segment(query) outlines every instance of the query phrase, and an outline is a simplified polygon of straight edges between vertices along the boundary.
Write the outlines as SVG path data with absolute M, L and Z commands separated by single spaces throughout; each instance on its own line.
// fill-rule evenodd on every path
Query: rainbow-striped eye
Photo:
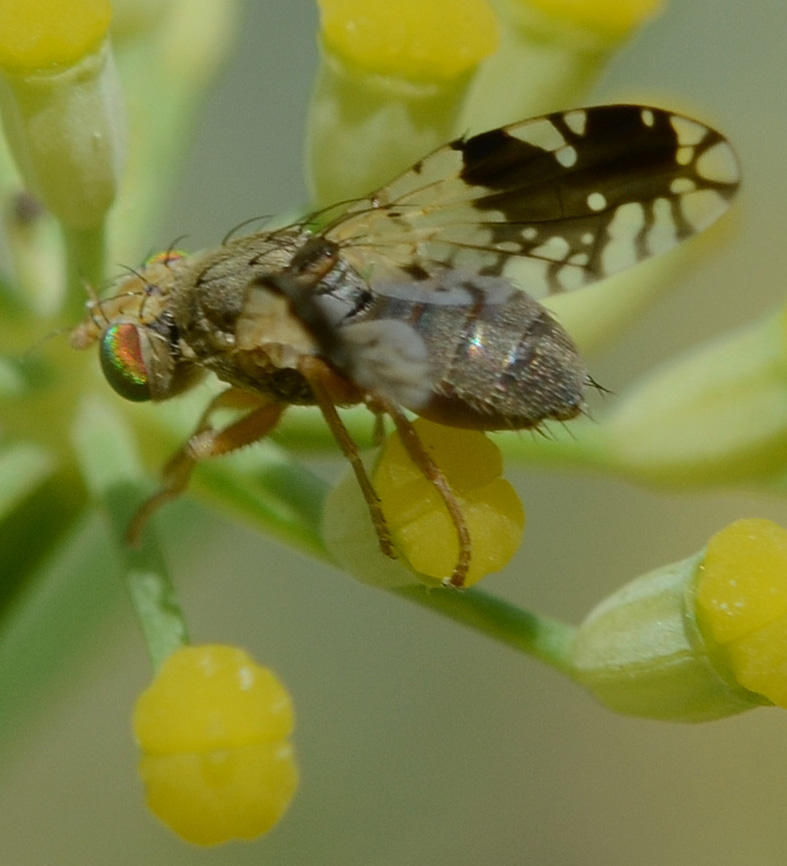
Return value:
M 150 380 L 145 358 L 139 327 L 127 322 L 110 326 L 103 334 L 100 345 L 100 360 L 105 377 L 114 390 L 121 396 L 131 401 L 140 402 L 150 400 L 152 396 Z

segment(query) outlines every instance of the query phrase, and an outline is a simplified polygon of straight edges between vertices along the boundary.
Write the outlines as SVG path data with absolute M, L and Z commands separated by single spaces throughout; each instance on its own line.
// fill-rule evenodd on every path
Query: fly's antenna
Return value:
M 42 347 L 52 339 L 67 335 L 71 336 L 75 329 L 65 327 L 55 329 L 41 337 L 15 358 L 7 359 L 13 364 L 15 359 L 20 364 L 30 364 L 33 360 L 34 356 L 40 351 Z
M 108 320 L 103 311 L 102 302 L 98 293 L 92 284 L 83 279 L 82 284 L 85 292 L 88 298 L 87 309 L 91 320 L 98 329 L 108 324 Z M 100 313 L 101 319 L 96 313 Z M 111 284 L 108 280 L 107 285 Z
M 127 265 L 120 264 L 121 269 L 140 280 L 144 287 L 144 292 L 140 306 L 139 314 L 141 318 L 145 300 L 153 291 L 155 287 L 147 280 L 142 271 Z M 110 298 L 104 299 L 107 301 L 116 299 L 125 295 L 131 296 L 138 294 L 135 292 L 120 293 Z
M 139 293 L 130 291 L 118 293 L 105 298 L 100 298 L 92 286 L 85 284 L 85 288 L 89 298 L 88 307 L 91 319 L 98 328 L 109 324 L 109 320 L 103 310 L 104 305 L 123 297 L 132 297 Z M 140 315 L 144 305 L 144 301 L 154 290 L 155 286 L 147 280 L 142 271 L 130 266 L 120 263 L 117 267 L 140 280 L 145 287 L 142 304 L 140 308 Z M 100 313 L 101 318 L 97 317 L 96 312 Z

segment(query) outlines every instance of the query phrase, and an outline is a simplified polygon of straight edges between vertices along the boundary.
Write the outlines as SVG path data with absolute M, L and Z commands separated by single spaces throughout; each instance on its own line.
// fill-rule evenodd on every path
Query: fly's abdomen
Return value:
M 375 317 L 405 321 L 423 341 L 429 361 L 430 386 L 421 404 L 407 406 L 422 416 L 448 425 L 490 430 L 528 428 L 547 420 L 565 420 L 576 416 L 582 409 L 587 373 L 571 338 L 543 307 L 522 291 L 512 291 L 506 297 L 490 301 L 480 292 L 475 304 L 455 304 L 386 297 L 376 299 Z

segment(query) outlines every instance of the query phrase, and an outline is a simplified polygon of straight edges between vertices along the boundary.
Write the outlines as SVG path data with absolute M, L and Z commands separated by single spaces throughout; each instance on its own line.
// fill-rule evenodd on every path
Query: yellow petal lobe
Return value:
M 427 451 L 443 473 L 457 498 L 468 527 L 472 547 L 470 567 L 466 583 L 470 586 L 487 574 L 499 570 L 505 566 L 520 544 L 525 521 L 522 505 L 510 484 L 502 478 L 502 461 L 498 447 L 481 432 L 447 427 L 418 419 L 413 425 Z M 385 443 L 372 476 L 395 546 L 416 571 L 439 580 L 451 575 L 459 554 L 457 535 L 447 509 L 435 487 L 412 461 L 397 435 L 393 433 Z
M 723 649 L 736 679 L 744 687 L 766 697 L 778 705 L 787 707 L 787 530 L 770 521 L 762 519 L 746 519 L 732 524 L 713 537 L 709 543 L 696 590 L 698 616 L 701 626 Z
M 532 9 L 581 29 L 599 32 L 612 36 L 622 36 L 659 11 L 663 4 L 663 0 L 520 0 L 521 5 Z
M 717 642 L 725 644 L 751 633 L 787 613 L 787 531 L 771 521 L 755 518 L 737 521 L 719 532 L 709 542 L 697 590 L 697 601 Z
M 71 65 L 97 48 L 107 32 L 112 15 L 111 3 L 107 0 L 75 0 L 71 3 L 60 0 L 0 0 L 0 66 L 10 70 L 21 71 Z
M 138 700 L 134 715 L 134 732 L 142 753 L 139 770 L 145 783 L 148 806 L 160 820 L 187 841 L 201 845 L 213 845 L 235 838 L 252 839 L 268 831 L 284 813 L 297 788 L 298 774 L 289 738 L 293 725 L 293 712 L 289 694 L 269 670 L 258 665 L 244 652 L 234 647 L 210 645 L 186 647 L 172 654 L 162 666 L 156 679 Z
M 252 840 L 267 832 L 276 824 L 295 792 L 297 785 L 297 775 L 291 743 L 281 742 L 256 744 L 230 750 L 214 752 L 143 756 L 138 768 L 145 783 L 148 808 L 166 825 L 184 840 L 196 845 L 209 846 L 236 839 Z
M 328 0 L 319 0 L 323 41 L 327 48 L 345 61 L 367 72 L 385 75 L 395 75 L 414 80 L 448 79 L 471 70 L 480 60 L 494 52 L 497 45 L 497 28 L 494 13 L 485 0 Z

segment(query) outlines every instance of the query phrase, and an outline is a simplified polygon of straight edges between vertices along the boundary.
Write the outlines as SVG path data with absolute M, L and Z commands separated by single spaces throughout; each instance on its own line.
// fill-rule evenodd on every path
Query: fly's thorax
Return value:
M 319 338 L 314 332 L 313 323 L 300 316 L 297 304 L 287 289 L 298 287 L 293 278 L 292 258 L 309 246 L 312 236 L 299 228 L 255 234 L 234 240 L 217 249 L 199 254 L 192 265 L 190 282 L 174 294 L 170 308 L 177 331 L 182 355 L 235 387 L 268 395 L 283 402 L 312 403 L 314 397 L 297 369 L 303 356 L 323 355 Z M 312 296 L 314 287 L 308 286 L 307 291 Z
M 236 351 L 239 341 L 238 329 L 246 331 L 244 348 L 248 348 L 250 336 L 243 322 L 248 316 L 249 305 L 256 307 L 254 300 L 256 291 L 270 277 L 281 273 L 288 265 L 297 249 L 309 236 L 303 230 L 288 230 L 274 232 L 260 232 L 233 240 L 220 247 L 194 255 L 188 275 L 171 298 L 171 311 L 184 351 L 198 362 L 210 365 L 216 356 Z
M 297 367 L 299 358 L 306 354 L 312 355 L 319 353 L 315 339 L 302 322 L 294 313 L 288 299 L 273 286 L 261 282 L 248 287 L 235 326 L 235 344 L 237 352 L 262 353 L 268 356 L 275 367 Z

